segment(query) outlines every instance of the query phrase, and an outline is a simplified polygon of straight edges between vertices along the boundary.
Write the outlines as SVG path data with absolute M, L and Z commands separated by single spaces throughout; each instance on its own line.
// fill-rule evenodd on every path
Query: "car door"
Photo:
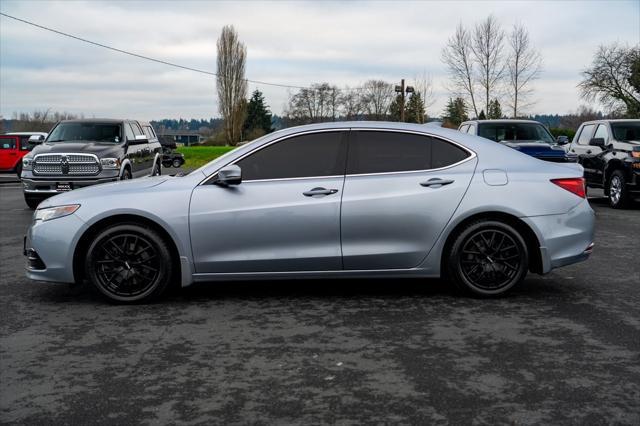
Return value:
M 324 131 L 293 135 L 258 148 L 235 162 L 242 170 L 242 183 L 224 188 L 214 183 L 215 177 L 194 189 L 190 206 L 190 231 L 196 273 L 319 271 L 342 270 L 340 240 L 340 198 L 342 194 L 346 157 L 346 131 Z
M 596 124 L 585 124 L 575 138 L 575 143 L 572 143 L 570 150 L 578 155 L 579 163 L 584 167 L 584 176 L 588 183 L 600 185 L 603 183 L 597 177 L 597 168 L 595 164 L 595 156 L 601 153 L 602 151 L 598 146 L 590 146 L 589 143 L 595 130 Z
M 588 154 L 590 163 L 591 176 L 594 181 L 602 183 L 604 182 L 604 170 L 606 161 L 605 157 L 607 154 L 607 149 L 602 149 L 596 146 L 591 146 L 592 150 L 592 154 Z M 597 125 L 595 132 L 592 139 L 599 138 L 604 139 L 604 146 L 607 147 L 611 142 L 608 126 L 605 122 Z
M 130 122 L 134 137 L 136 140 L 137 153 L 139 160 L 139 174 L 142 176 L 151 174 L 155 156 L 150 147 L 149 140 L 138 123 L 134 121 Z
M 19 152 L 19 138 L 16 136 L 4 135 L 0 135 L 0 170 L 12 170 L 15 166 L 20 158 Z
M 472 178 L 477 160 L 474 153 L 454 143 L 422 134 L 391 131 L 353 130 L 350 135 L 347 168 L 343 193 L 341 219 L 343 264 L 345 270 L 406 269 L 418 266 L 427 255 L 459 204 Z

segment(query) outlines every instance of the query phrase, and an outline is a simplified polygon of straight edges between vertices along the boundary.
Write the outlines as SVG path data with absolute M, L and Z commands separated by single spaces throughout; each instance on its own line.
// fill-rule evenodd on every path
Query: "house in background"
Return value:
M 204 139 L 197 131 L 187 130 L 170 130 L 162 130 L 158 133 L 158 137 L 161 143 L 165 145 L 188 146 L 200 144 Z

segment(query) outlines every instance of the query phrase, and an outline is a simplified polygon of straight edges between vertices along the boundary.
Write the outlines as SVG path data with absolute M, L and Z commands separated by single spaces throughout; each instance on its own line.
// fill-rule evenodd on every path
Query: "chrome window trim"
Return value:
M 376 131 L 414 134 L 422 136 L 427 136 L 439 139 L 452 144 L 460 148 L 470 155 L 464 159 L 453 164 L 438 168 L 414 170 L 403 171 L 381 172 L 357 174 L 349 174 L 329 176 L 314 176 L 289 178 L 259 179 L 242 181 L 243 183 L 294 180 L 314 179 L 348 177 L 353 176 L 357 177 L 364 176 L 390 175 L 416 173 L 435 172 L 458 166 L 477 157 L 476 152 L 465 146 L 448 138 L 425 131 L 426 132 L 411 130 L 382 128 L 374 127 L 354 127 L 350 128 L 336 128 L 330 129 L 312 130 L 286 135 L 269 142 L 255 149 L 244 154 L 240 157 L 229 162 L 221 166 L 218 170 L 229 165 L 235 164 L 246 157 L 266 147 L 278 142 L 294 137 L 308 134 L 332 132 L 369 131 Z M 199 185 L 205 185 L 217 176 L 217 170 L 198 184 Z

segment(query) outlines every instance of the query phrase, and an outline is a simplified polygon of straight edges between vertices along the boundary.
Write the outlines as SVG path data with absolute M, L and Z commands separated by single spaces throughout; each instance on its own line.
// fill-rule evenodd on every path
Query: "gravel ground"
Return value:
M 0 193 L 0 423 L 45 424 L 217 423 L 300 424 L 334 423 L 493 424 L 640 424 L 640 266 L 637 237 L 640 233 L 640 209 L 610 210 L 603 199 L 590 200 L 597 214 L 596 249 L 589 261 L 555 271 L 543 277 L 532 275 L 508 297 L 494 301 L 455 297 L 446 282 L 417 280 L 253 282 L 200 285 L 180 291 L 153 305 L 119 307 L 105 303 L 91 288 L 28 282 L 23 275 L 22 236 L 33 214 L 24 205 L 18 184 L 1 184 Z

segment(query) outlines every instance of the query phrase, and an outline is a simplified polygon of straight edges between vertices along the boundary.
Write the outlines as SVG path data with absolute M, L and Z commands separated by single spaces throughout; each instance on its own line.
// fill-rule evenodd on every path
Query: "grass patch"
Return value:
M 222 155 L 236 148 L 235 147 L 229 146 L 190 146 L 188 147 L 178 147 L 176 151 L 182 153 L 185 159 L 185 163 L 183 167 L 191 169 L 196 169 Z

